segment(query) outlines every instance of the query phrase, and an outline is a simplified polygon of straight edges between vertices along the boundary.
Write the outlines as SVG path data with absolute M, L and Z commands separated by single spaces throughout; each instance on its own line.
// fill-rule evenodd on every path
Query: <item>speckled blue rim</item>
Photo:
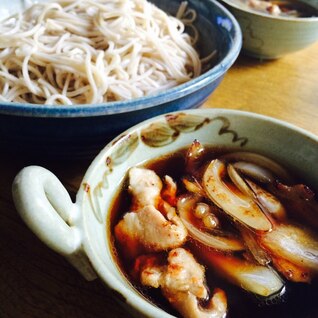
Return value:
M 188 82 L 168 90 L 154 95 L 137 98 L 132 100 L 111 102 L 98 104 L 66 105 L 40 105 L 28 103 L 12 103 L 0 102 L 0 114 L 34 117 L 57 117 L 61 118 L 66 117 L 81 117 L 106 115 L 124 113 L 156 106 L 165 103 L 169 102 L 190 94 L 218 78 L 226 72 L 237 58 L 242 46 L 242 35 L 240 27 L 238 23 L 234 17 L 225 7 L 214 0 L 207 0 L 214 5 L 229 18 L 233 26 L 233 40 L 231 49 L 217 65 L 210 70 L 196 78 Z

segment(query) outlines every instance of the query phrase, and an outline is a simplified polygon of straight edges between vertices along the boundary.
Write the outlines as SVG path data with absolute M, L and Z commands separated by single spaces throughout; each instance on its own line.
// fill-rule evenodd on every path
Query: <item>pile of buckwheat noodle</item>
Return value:
M 195 18 L 195 11 L 187 12 L 186 3 L 182 3 L 175 17 L 170 16 L 146 0 L 60 0 L 53 2 L 35 4 L 25 11 L 8 18 L 0 23 L 0 101 L 57 105 L 89 104 L 131 99 L 140 97 L 173 87 L 201 74 L 201 62 L 193 44 L 197 37 L 197 33 L 192 37 L 184 32 L 186 21 L 190 24 Z M 181 21 L 182 16 L 189 18 Z

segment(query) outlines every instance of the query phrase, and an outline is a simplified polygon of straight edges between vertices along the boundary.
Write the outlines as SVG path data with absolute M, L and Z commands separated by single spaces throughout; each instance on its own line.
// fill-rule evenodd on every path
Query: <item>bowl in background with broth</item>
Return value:
M 261 59 L 276 59 L 303 49 L 313 44 L 318 41 L 318 3 L 314 0 L 284 0 L 274 1 L 244 0 L 221 0 L 220 2 L 226 6 L 231 11 L 238 21 L 241 27 L 243 35 L 243 52 L 247 55 Z M 278 9 L 280 13 L 275 10 L 271 11 L 269 3 L 281 4 L 283 9 Z M 260 3 L 266 4 L 259 7 L 255 4 Z M 290 13 L 286 14 L 287 7 Z M 253 6 L 247 4 L 254 3 Z M 275 8 L 280 8 L 277 4 Z

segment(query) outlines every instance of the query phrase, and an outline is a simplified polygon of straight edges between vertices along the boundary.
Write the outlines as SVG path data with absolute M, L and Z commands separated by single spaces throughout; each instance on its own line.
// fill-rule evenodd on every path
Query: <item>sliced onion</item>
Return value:
M 233 153 L 229 153 L 222 156 L 221 158 L 226 160 L 229 161 L 242 161 L 246 162 L 253 163 L 270 171 L 277 177 L 283 180 L 290 182 L 292 181 L 292 178 L 285 168 L 284 168 L 279 164 L 275 161 L 267 157 L 251 152 L 235 152 Z
M 221 160 L 216 159 L 211 161 L 203 176 L 203 186 L 209 198 L 226 213 L 236 220 L 253 229 L 259 231 L 270 231 L 272 227 L 271 223 L 251 197 L 241 193 L 234 193 L 223 181 L 221 177 L 225 170 L 225 165 Z
M 268 213 L 274 216 L 277 220 L 281 221 L 285 221 L 287 218 L 286 212 L 284 207 L 278 199 L 273 195 L 259 186 L 255 183 L 248 179 L 243 179 L 233 166 L 235 165 L 228 164 L 227 169 L 229 177 L 230 175 L 231 180 L 237 187 L 241 192 L 247 195 L 251 198 L 261 207 L 263 211 Z
M 261 296 L 266 297 L 276 294 L 282 290 L 285 285 L 277 273 L 273 269 L 266 266 L 257 265 L 249 261 L 228 254 L 226 255 L 222 253 L 210 250 L 205 246 L 197 245 L 192 248 L 196 249 L 196 253 L 203 259 L 208 266 L 231 283 L 232 283 L 250 292 Z
M 235 164 L 232 165 L 237 169 L 244 174 L 253 178 L 263 183 L 269 183 L 274 181 L 275 179 L 272 173 L 268 170 L 260 166 L 253 163 L 252 163 L 241 161 L 233 163 Z
M 253 233 L 249 230 L 243 227 L 240 227 L 240 231 L 244 241 L 250 252 L 257 262 L 261 265 L 268 265 L 271 261 L 271 259 L 266 251 L 260 246 L 255 237 L 254 233 Z
M 198 181 L 194 178 L 192 179 L 194 180 L 190 180 L 187 178 L 183 178 L 182 181 L 185 187 L 189 192 L 202 196 L 206 196 L 206 195 L 202 187 Z
M 255 195 L 257 200 L 261 206 L 277 220 L 282 222 L 287 220 L 287 214 L 285 208 L 277 198 L 269 192 L 258 186 L 258 185 L 251 181 L 246 179 L 247 184 L 248 184 L 253 191 Z
M 228 164 L 227 169 L 229 177 L 230 175 L 231 180 L 237 187 L 241 192 L 247 195 L 251 198 L 261 207 L 263 211 L 268 213 L 272 215 L 279 221 L 285 221 L 287 218 L 286 212 L 284 207 L 281 203 L 276 197 L 253 182 L 248 179 L 243 179 L 233 166 L 235 165 Z
M 247 195 L 252 198 L 254 197 L 254 193 L 249 187 L 246 183 L 245 181 L 239 174 L 236 170 L 233 165 L 229 164 L 227 166 L 227 171 L 229 176 L 232 181 L 236 186 L 242 193 Z
M 240 251 L 245 249 L 244 244 L 235 236 L 228 233 L 224 233 L 223 232 L 224 236 L 215 235 L 211 233 L 205 232 L 196 227 L 191 221 L 191 214 L 193 208 L 199 200 L 199 197 L 189 196 L 179 199 L 177 206 L 179 216 L 184 225 L 187 229 L 191 237 L 196 240 L 207 246 L 211 247 L 217 250 L 228 251 Z
M 316 234 L 307 229 L 301 228 L 297 226 L 289 224 L 279 224 L 272 231 L 260 236 L 260 242 L 270 253 L 278 257 L 283 258 L 299 266 L 307 268 L 318 272 L 318 238 Z
M 280 273 L 288 280 L 293 282 L 310 283 L 313 275 L 311 271 L 303 267 L 298 266 L 282 258 L 278 257 L 272 257 L 272 261 L 274 266 L 276 270 Z

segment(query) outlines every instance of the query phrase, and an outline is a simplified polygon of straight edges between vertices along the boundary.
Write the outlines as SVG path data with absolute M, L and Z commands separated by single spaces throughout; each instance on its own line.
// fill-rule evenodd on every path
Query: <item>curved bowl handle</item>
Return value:
M 30 166 L 21 170 L 15 178 L 12 187 L 12 193 L 14 202 L 17 210 L 24 221 L 33 232 L 46 244 L 53 250 L 67 258 L 73 266 L 77 268 L 80 272 L 88 281 L 96 278 L 96 274 L 82 248 L 82 238 L 80 229 L 75 225 L 81 215 L 75 203 L 73 204 L 67 191 L 55 175 L 48 170 L 38 166 Z

